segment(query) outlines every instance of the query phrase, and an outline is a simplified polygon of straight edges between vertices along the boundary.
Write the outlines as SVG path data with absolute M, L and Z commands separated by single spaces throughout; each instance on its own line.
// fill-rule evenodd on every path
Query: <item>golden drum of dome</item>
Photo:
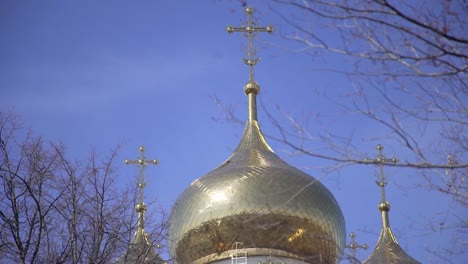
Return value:
M 232 155 L 221 165 L 206 175 L 194 181 L 181 195 L 172 210 L 169 229 L 169 247 L 171 255 L 178 263 L 204 263 L 203 258 L 226 258 L 226 254 L 222 254 L 230 249 L 233 243 L 240 242 L 247 248 L 267 249 L 265 252 L 284 252 L 295 258 L 310 263 L 338 263 L 345 244 L 345 223 L 341 210 L 331 192 L 316 179 L 282 161 L 270 148 L 263 137 L 256 121 L 250 120 L 247 125 L 241 142 Z

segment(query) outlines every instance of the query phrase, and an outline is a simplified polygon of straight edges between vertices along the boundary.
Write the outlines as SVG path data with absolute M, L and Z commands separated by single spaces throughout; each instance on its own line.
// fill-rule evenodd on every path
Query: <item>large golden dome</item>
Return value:
M 249 120 L 240 144 L 229 158 L 221 165 L 206 175 L 196 180 L 181 194 L 174 207 L 170 218 L 169 237 L 170 253 L 178 263 L 210 263 L 217 260 L 229 258 L 229 251 L 233 243 L 240 242 L 245 246 L 249 255 L 267 255 L 285 256 L 292 259 L 302 260 L 308 263 L 338 263 L 345 244 L 345 222 L 339 206 L 330 191 L 316 179 L 282 161 L 271 149 L 266 142 L 256 120 Z
M 345 245 L 345 224 L 342 212 L 335 199 L 328 189 L 317 180 L 303 172 L 289 165 L 278 157 L 267 144 L 257 122 L 256 96 L 260 91 L 260 86 L 254 80 L 253 68 L 260 58 L 254 58 L 253 38 L 257 32 L 273 32 L 273 27 L 258 27 L 252 20 L 253 9 L 249 7 L 245 10 L 248 16 L 248 24 L 244 27 L 227 27 L 228 33 L 241 32 L 248 37 L 249 45 L 248 59 L 243 59 L 250 69 L 249 81 L 244 87 L 244 91 L 248 98 L 248 121 L 241 142 L 230 157 L 218 167 L 206 175 L 194 181 L 180 196 L 174 206 L 169 220 L 168 243 L 171 256 L 179 264 L 237 263 L 237 246 L 242 245 L 242 254 L 249 257 L 250 263 L 256 263 L 264 257 L 281 259 L 284 263 L 338 263 Z M 227 260 L 232 257 L 232 261 Z

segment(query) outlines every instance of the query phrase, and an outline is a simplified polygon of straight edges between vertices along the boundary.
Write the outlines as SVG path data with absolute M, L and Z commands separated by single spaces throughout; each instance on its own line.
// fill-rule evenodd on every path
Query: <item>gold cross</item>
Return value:
M 384 148 L 381 144 L 377 145 L 378 154 L 376 159 L 371 159 L 365 158 L 364 161 L 365 162 L 377 164 L 379 167 L 379 178 L 376 182 L 379 187 L 381 187 L 382 201 L 384 203 L 386 202 L 385 195 L 385 187 L 388 183 L 386 176 L 384 175 L 383 168 L 384 164 L 389 163 L 395 163 L 399 161 L 395 158 L 391 158 L 389 159 L 384 157 L 382 153 Z
M 124 164 L 136 164 L 139 166 L 140 170 L 137 186 L 139 189 L 139 202 L 136 206 L 136 210 L 139 215 L 139 223 L 140 227 L 143 227 L 143 215 L 146 211 L 146 206 L 143 201 L 143 188 L 147 185 L 144 181 L 144 169 L 147 165 L 152 164 L 157 165 L 155 164 L 159 164 L 159 161 L 155 159 L 151 160 L 146 160 L 144 154 L 145 149 L 142 145 L 141 147 L 139 147 L 140 154 L 139 159 L 135 160 L 130 160 L 126 159 Z
M 351 242 L 345 246 L 351 250 L 352 254 L 352 258 L 351 263 L 360 263 L 356 258 L 356 251 L 361 248 L 365 250 L 367 250 L 368 247 L 367 244 L 359 245 L 355 240 L 355 236 L 356 236 L 354 232 L 350 232 Z
M 256 52 L 253 46 L 253 39 L 257 32 L 266 32 L 270 33 L 274 30 L 272 26 L 262 27 L 255 27 L 256 25 L 252 18 L 254 10 L 252 7 L 246 7 L 245 11 L 248 17 L 248 21 L 246 27 L 236 27 L 228 26 L 226 29 L 228 33 L 238 32 L 242 32 L 247 34 L 243 34 L 248 38 L 248 54 L 247 52 L 248 57 L 247 59 L 243 58 L 244 63 L 248 65 L 250 69 L 249 82 L 254 82 L 254 65 L 258 62 L 260 58 L 255 58 Z

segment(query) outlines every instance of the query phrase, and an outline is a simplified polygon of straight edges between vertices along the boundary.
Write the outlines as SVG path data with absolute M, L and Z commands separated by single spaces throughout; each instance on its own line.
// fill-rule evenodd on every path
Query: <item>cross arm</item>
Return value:
M 251 26 L 243 27 L 235 27 L 229 26 L 225 29 L 228 33 L 239 32 L 246 32 L 250 33 L 257 32 L 265 32 L 272 33 L 274 30 L 273 26 L 269 25 L 271 26 L 263 27 L 249 27 Z

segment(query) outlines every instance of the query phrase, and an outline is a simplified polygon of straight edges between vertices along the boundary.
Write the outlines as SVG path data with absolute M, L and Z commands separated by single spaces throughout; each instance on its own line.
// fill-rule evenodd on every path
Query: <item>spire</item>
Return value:
M 242 32 L 248 39 L 248 45 L 247 58 L 243 58 L 244 63 L 249 66 L 249 79 L 248 83 L 244 87 L 244 91 L 248 97 L 248 121 L 257 121 L 257 117 L 256 96 L 260 90 L 260 86 L 255 82 L 254 77 L 254 67 L 260 59 L 260 57 L 256 58 L 256 51 L 253 44 L 254 37 L 256 36 L 257 32 L 266 32 L 270 33 L 273 32 L 273 28 L 271 25 L 266 27 L 256 27 L 257 23 L 253 21 L 253 15 L 254 9 L 251 7 L 247 7 L 245 11 L 248 17 L 247 24 L 240 27 L 236 27 L 228 26 L 226 29 L 228 33 L 238 32 Z
M 140 230 L 144 230 L 144 215 L 146 211 L 146 205 L 143 201 L 143 190 L 146 186 L 146 182 L 144 180 L 144 170 L 146 166 L 150 164 L 154 164 L 155 165 L 159 163 L 159 161 L 155 159 L 153 160 L 146 160 L 144 154 L 145 149 L 142 145 L 140 148 L 139 146 L 140 155 L 138 160 L 125 160 L 125 164 L 136 164 L 139 166 L 140 170 L 137 185 L 138 190 L 139 188 L 139 203 L 135 206 L 135 210 L 138 214 L 138 229 Z
M 381 201 L 378 206 L 382 219 L 382 229 L 376 247 L 373 252 L 362 264 L 385 263 L 398 263 L 417 264 L 420 263 L 407 254 L 399 245 L 390 227 L 388 213 L 390 210 L 390 204 L 387 202 L 385 192 L 385 187 L 388 183 L 387 177 L 384 175 L 383 168 L 384 164 L 394 163 L 398 162 L 396 158 L 387 159 L 382 155 L 383 146 L 377 145 L 378 154 L 376 159 L 364 159 L 365 162 L 377 164 L 379 168 L 377 184 L 381 190 Z
M 138 202 L 134 208 L 138 215 L 138 226 L 134 236 L 128 248 L 127 252 L 122 255 L 114 264 L 122 264 L 126 263 L 131 264 L 166 264 L 154 250 L 153 246 L 148 240 L 148 235 L 145 231 L 145 219 L 146 205 L 143 200 L 144 196 L 143 190 L 146 186 L 146 182 L 144 180 L 144 170 L 146 166 L 151 164 L 155 165 L 159 163 L 157 159 L 149 160 L 148 161 L 144 155 L 145 147 L 139 147 L 140 155 L 138 159 L 134 160 L 125 160 L 125 164 L 137 164 L 140 170 L 137 183 L 138 193 Z
M 383 167 L 385 163 L 396 163 L 398 160 L 395 158 L 388 159 L 384 157 L 382 153 L 383 151 L 383 145 L 377 145 L 378 154 L 376 159 L 371 159 L 365 158 L 363 161 L 377 164 L 379 168 L 378 179 L 375 183 L 380 187 L 381 193 L 381 202 L 378 207 L 382 215 L 382 227 L 390 227 L 389 224 L 388 212 L 390 211 L 390 205 L 386 199 L 385 188 L 388 183 L 387 177 L 385 175 L 383 171 Z

